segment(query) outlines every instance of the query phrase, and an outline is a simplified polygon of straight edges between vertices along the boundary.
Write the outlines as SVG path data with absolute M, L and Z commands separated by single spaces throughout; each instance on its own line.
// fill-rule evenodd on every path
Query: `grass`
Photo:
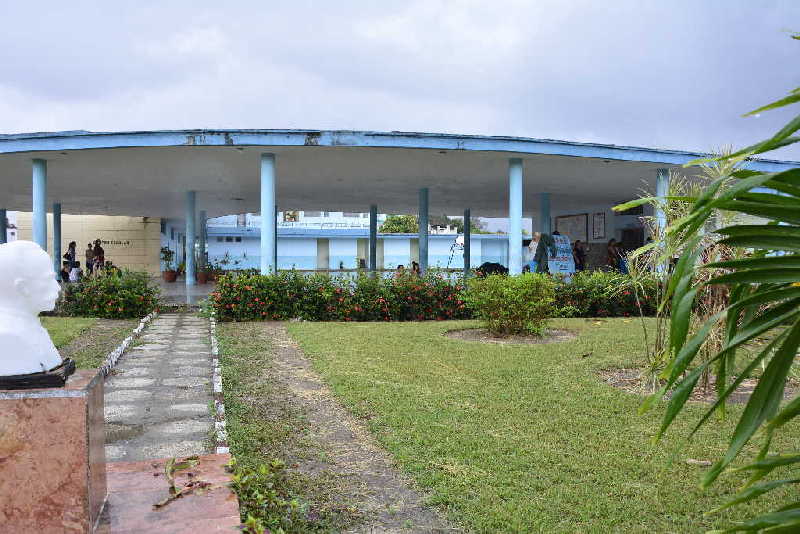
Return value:
M 103 364 L 108 353 L 118 346 L 124 338 L 128 336 L 138 323 L 137 319 L 118 320 L 72 317 L 42 317 L 41 321 L 63 358 L 72 358 L 79 369 L 91 369 L 96 368 Z
M 388 323 L 291 323 L 287 327 L 339 398 L 363 420 L 409 475 L 432 493 L 431 502 L 442 507 L 457 524 L 477 532 L 592 532 L 605 530 L 627 532 L 701 532 L 788 499 L 785 491 L 767 495 L 761 503 L 706 517 L 703 512 L 721 504 L 735 489 L 739 478 L 727 477 L 706 492 L 697 489 L 704 468 L 686 460 L 712 460 L 720 457 L 742 406 L 731 406 L 727 421 L 713 422 L 686 444 L 691 421 L 684 418 L 674 424 L 664 441 L 654 446 L 650 441 L 660 423 L 663 406 L 643 416 L 636 415 L 641 398 L 603 383 L 597 372 L 607 368 L 628 368 L 640 365 L 642 332 L 631 319 L 558 319 L 552 325 L 578 333 L 575 341 L 543 345 L 493 345 L 448 339 L 441 335 L 445 330 L 476 325 L 472 322 Z M 776 450 L 800 437 L 797 428 L 776 442 Z M 692 404 L 686 414 L 696 419 L 707 406 Z
M 291 465 L 299 458 L 324 458 L 325 450 L 307 438 L 308 422 L 302 410 L 292 403 L 271 372 L 273 349 L 270 338 L 264 331 L 260 323 L 223 323 L 218 326 L 217 335 L 220 341 L 227 433 L 229 446 L 238 466 L 247 471 L 257 471 L 259 467 L 276 459 Z M 282 527 L 288 532 L 339 532 L 358 521 L 358 514 L 348 503 L 348 499 L 342 496 L 337 478 L 324 470 L 313 475 L 289 471 L 273 480 L 263 480 L 274 486 L 256 488 L 258 491 L 247 491 L 248 495 L 268 495 L 273 489 L 285 500 L 297 499 L 301 504 L 300 513 L 287 512 L 286 508 L 266 512 L 267 519 L 277 521 L 283 517 Z M 264 501 L 247 497 L 240 490 L 239 497 L 244 521 L 248 511 L 264 509 Z
M 88 330 L 97 320 L 96 318 L 53 317 L 41 317 L 42 326 L 47 330 L 55 346 L 59 349 L 67 345 L 80 335 Z

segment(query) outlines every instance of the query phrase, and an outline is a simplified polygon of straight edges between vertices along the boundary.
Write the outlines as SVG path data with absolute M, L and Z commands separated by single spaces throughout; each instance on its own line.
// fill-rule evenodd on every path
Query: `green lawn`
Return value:
M 118 320 L 72 317 L 41 317 L 41 323 L 50 335 L 62 358 L 72 358 L 75 362 L 77 367 L 83 369 L 91 369 L 96 368 L 103 364 L 108 353 L 113 350 L 128 336 L 138 323 L 135 319 Z
M 325 450 L 307 437 L 309 424 L 302 410 L 296 406 L 277 382 L 272 368 L 274 347 L 271 338 L 264 330 L 261 323 L 249 322 L 220 323 L 217 333 L 220 342 L 225 404 L 226 425 L 231 452 L 239 465 L 249 469 L 256 469 L 262 464 L 278 459 L 291 464 L 298 458 L 324 458 Z M 288 533 L 341 532 L 359 521 L 360 517 L 349 501 L 352 490 L 342 478 L 331 475 L 326 469 L 319 469 L 314 473 L 302 474 L 295 470 L 289 470 L 287 478 L 269 479 L 270 488 L 262 483 L 255 484 L 263 494 L 271 490 L 287 500 L 298 498 L 306 507 L 307 513 L 293 518 L 290 525 L 283 525 Z M 264 500 L 239 494 L 242 514 L 261 508 Z M 274 508 L 261 514 L 276 520 L 287 516 L 285 509 Z
M 432 502 L 443 507 L 458 524 L 476 532 L 579 532 L 618 531 L 695 532 L 726 523 L 737 515 L 703 516 L 703 511 L 721 503 L 737 479 L 726 478 L 706 493 L 696 488 L 703 469 L 685 461 L 715 459 L 723 452 L 734 418 L 712 424 L 683 449 L 689 421 L 678 421 L 662 443 L 651 446 L 650 439 L 660 423 L 661 410 L 642 416 L 635 414 L 641 399 L 605 384 L 597 374 L 603 368 L 637 366 L 642 334 L 638 323 L 629 319 L 594 320 L 559 319 L 553 325 L 578 332 L 576 341 L 545 345 L 503 346 L 452 340 L 441 336 L 446 330 L 475 324 L 470 322 L 387 323 L 290 323 L 288 328 L 340 399 L 366 423 L 403 469 L 432 494 Z M 758 510 L 786 496 L 778 492 L 765 499 Z M 688 413 L 697 417 L 705 406 L 691 405 Z M 737 509 L 737 514 L 754 512 L 756 507 Z M 782 439 L 798 439 L 799 431 Z M 742 407 L 731 408 L 734 417 Z
M 67 345 L 80 335 L 89 329 L 97 320 L 96 318 L 53 317 L 41 317 L 42 326 L 47 330 L 56 348 L 61 348 Z

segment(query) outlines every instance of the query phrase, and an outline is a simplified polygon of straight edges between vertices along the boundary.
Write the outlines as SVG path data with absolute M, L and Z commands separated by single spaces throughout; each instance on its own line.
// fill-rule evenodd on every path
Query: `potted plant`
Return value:
M 161 259 L 164 263 L 164 268 L 162 275 L 164 281 L 170 283 L 175 282 L 178 274 L 174 267 L 175 252 L 168 247 L 161 247 Z
M 202 265 L 197 268 L 196 279 L 198 284 L 206 284 L 209 279 L 209 267 L 206 265 Z

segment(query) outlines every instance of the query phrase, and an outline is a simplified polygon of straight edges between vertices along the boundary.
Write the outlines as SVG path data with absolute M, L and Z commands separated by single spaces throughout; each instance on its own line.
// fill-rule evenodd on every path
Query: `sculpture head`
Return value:
M 49 311 L 53 309 L 58 298 L 60 287 L 56 281 L 50 257 L 38 244 L 28 241 L 14 241 L 9 243 L 0 245 L 0 307 L 7 309 L 12 309 L 36 315 L 41 311 Z

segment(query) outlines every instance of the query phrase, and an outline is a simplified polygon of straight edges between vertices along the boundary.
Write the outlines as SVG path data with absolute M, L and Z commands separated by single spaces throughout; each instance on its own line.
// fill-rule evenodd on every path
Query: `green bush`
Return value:
M 483 278 L 470 279 L 466 299 L 470 307 L 493 335 L 504 336 L 515 334 L 524 334 L 543 335 L 548 319 L 553 315 L 555 282 L 550 276 L 542 274 L 526 273 L 518 276 L 490 275 Z
M 231 487 L 239 499 L 241 518 L 243 522 L 243 531 L 249 534 L 263 534 L 267 532 L 281 532 L 304 531 L 306 526 L 304 506 L 289 493 L 287 480 L 288 476 L 284 463 L 278 460 L 260 464 L 256 469 L 238 465 L 233 458 L 229 466 L 233 473 L 231 477 Z
M 87 277 L 78 282 L 65 285 L 64 297 L 59 309 L 62 315 L 97 317 L 115 319 L 143 317 L 156 309 L 159 303 L 159 288 L 151 279 L 147 273 L 124 270 L 104 272 L 96 276 Z
M 640 316 L 640 311 L 645 315 L 655 315 L 658 298 L 658 282 L 655 276 L 637 282 L 629 275 L 615 272 L 595 271 L 576 272 L 569 283 L 559 279 L 555 289 L 555 299 L 556 315 L 563 317 L 619 317 Z
M 458 319 L 471 317 L 463 298 L 464 286 L 458 281 L 452 282 L 435 274 L 420 277 L 410 274 L 395 278 L 385 278 L 360 275 L 354 278 L 332 277 L 322 274 L 307 276 L 294 271 L 283 271 L 276 274 L 266 275 L 246 273 L 227 274 L 218 279 L 216 291 L 211 294 L 211 303 L 219 320 L 239 321 L 258 320 L 284 320 L 296 318 L 313 321 L 394 321 Z

